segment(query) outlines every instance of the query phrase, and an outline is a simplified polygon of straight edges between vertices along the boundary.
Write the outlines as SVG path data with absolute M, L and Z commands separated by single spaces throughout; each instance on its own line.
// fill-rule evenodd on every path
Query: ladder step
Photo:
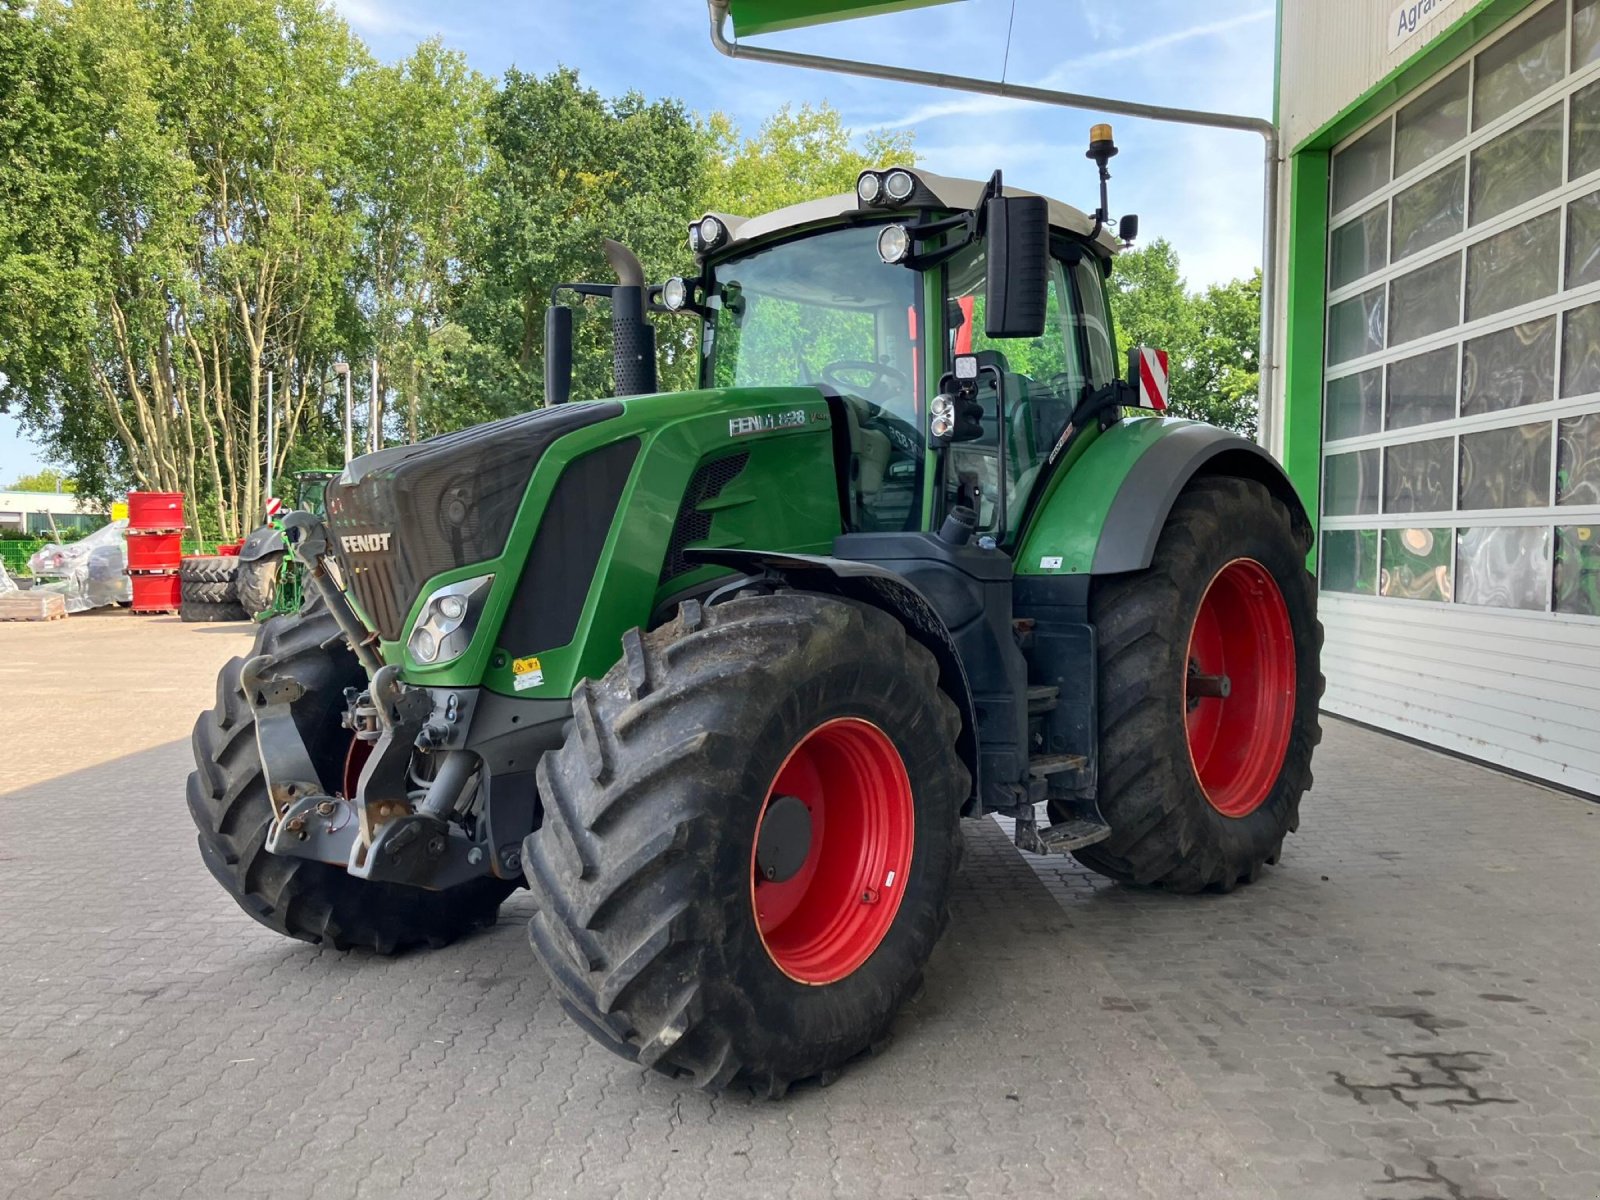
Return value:
M 1055 775 L 1086 770 L 1088 760 L 1085 755 L 1069 754 L 1040 756 L 1029 759 L 1029 774 L 1036 778 L 1043 778 Z
M 1027 697 L 1028 713 L 1037 714 L 1052 710 L 1057 707 L 1059 696 L 1059 688 L 1055 686 L 1043 685 L 1027 687 Z
M 1065 853 L 1103 841 L 1111 835 L 1111 828 L 1106 824 L 1086 818 L 1074 818 L 1053 825 L 1039 832 L 1038 839 L 1045 853 Z

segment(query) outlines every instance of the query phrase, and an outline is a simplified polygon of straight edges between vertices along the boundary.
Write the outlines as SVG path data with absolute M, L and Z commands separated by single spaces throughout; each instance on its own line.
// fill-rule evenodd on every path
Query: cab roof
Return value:
M 729 232 L 729 240 L 725 249 L 760 240 L 788 231 L 832 221 L 861 212 L 891 214 L 897 209 L 863 209 L 854 191 L 805 202 L 755 217 L 745 217 L 729 214 L 713 214 L 723 221 Z M 987 186 L 987 181 L 946 177 L 912 168 L 910 173 L 948 210 L 958 212 L 972 209 L 979 203 Z M 1094 232 L 1094 220 L 1082 210 L 1047 196 L 1050 226 L 1087 238 Z M 1103 228 L 1096 240 L 1097 247 L 1109 254 L 1116 254 L 1122 245 L 1111 231 Z M 1006 185 L 1005 196 L 1034 196 L 1038 193 Z

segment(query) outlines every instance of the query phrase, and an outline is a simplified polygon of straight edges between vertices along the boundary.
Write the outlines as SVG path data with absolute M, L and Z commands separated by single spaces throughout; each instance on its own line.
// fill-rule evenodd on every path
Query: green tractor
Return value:
M 302 573 L 298 562 L 288 552 L 288 546 L 274 518 L 247 536 L 241 546 L 235 579 L 237 597 L 246 614 L 263 621 L 275 616 L 297 612 L 303 603 Z M 294 473 L 295 491 L 294 510 L 307 512 L 320 517 L 326 515 L 325 495 L 328 484 L 338 478 L 340 472 L 331 470 L 307 470 Z
M 699 273 L 650 286 L 631 253 L 607 243 L 620 282 L 558 288 L 611 300 L 617 397 L 569 404 L 571 310 L 549 309 L 546 407 L 481 427 L 356 458 L 327 489 L 327 517 L 290 513 L 285 534 L 320 599 L 262 627 L 254 653 L 223 668 L 216 708 L 198 719 L 188 797 L 205 863 L 247 913 L 279 933 L 341 948 L 438 946 L 488 923 L 516 887 L 532 892 L 531 944 L 573 1020 L 621 1056 L 711 1090 L 739 1084 L 775 1096 L 797 1080 L 828 1076 L 885 1037 L 945 928 L 965 818 L 1008 816 L 1025 851 L 1069 855 L 1115 881 L 1185 893 L 1232 890 L 1277 861 L 1311 777 L 1321 683 L 1308 516 L 1279 466 L 1254 444 L 1217 428 L 1159 416 L 1161 357 L 1136 351 L 1137 374 L 1119 378 L 1106 281 L 1119 240 L 1097 216 L 1001 185 L 896 169 L 863 173 L 856 191 L 752 218 L 710 214 L 688 230 Z M 655 325 L 676 320 L 671 337 L 701 350 L 700 390 L 655 395 Z

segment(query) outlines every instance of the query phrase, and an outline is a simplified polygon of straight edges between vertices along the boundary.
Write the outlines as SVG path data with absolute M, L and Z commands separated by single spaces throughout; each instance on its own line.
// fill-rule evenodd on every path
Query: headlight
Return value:
M 871 205 L 877 202 L 882 192 L 882 179 L 878 174 L 871 172 L 864 172 L 858 177 L 857 192 L 858 198 L 862 203 Z
M 877 250 L 883 263 L 892 265 L 900 263 L 909 256 L 912 239 L 906 228 L 900 225 L 892 225 L 884 227 L 877 240 Z
M 911 173 L 903 169 L 897 169 L 889 172 L 884 181 L 884 189 L 889 199 L 897 203 L 903 202 L 911 197 L 915 187 L 915 180 Z
M 419 664 L 431 666 L 451 661 L 461 656 L 470 645 L 494 576 L 490 574 L 447 584 L 430 594 L 423 604 L 407 642 L 410 657 Z
M 954 429 L 955 417 L 955 404 L 951 397 L 941 394 L 935 398 L 931 406 L 931 434 L 938 439 L 948 438 Z
M 686 307 L 689 297 L 689 288 L 687 283 L 682 277 L 671 277 L 662 285 L 661 296 L 662 305 L 670 311 L 677 312 Z

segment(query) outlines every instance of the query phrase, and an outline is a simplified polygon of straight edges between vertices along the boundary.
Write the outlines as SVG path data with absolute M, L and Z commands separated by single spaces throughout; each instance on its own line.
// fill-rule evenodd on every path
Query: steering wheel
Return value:
M 879 403 L 877 396 L 887 392 L 910 392 L 910 381 L 904 373 L 886 364 L 868 360 L 840 360 L 823 367 L 821 374 L 822 380 L 837 391 L 859 395 L 873 404 Z M 852 382 L 844 376 L 851 373 L 864 374 L 871 376 L 866 382 Z

